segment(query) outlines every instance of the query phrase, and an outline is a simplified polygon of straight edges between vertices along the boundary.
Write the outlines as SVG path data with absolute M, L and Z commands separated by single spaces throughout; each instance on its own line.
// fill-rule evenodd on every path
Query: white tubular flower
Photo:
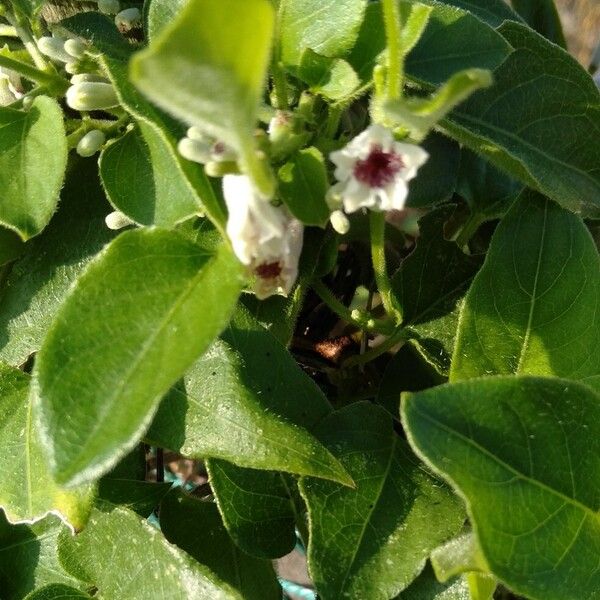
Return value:
M 101 130 L 95 129 L 85 134 L 78 143 L 76 149 L 77 154 L 82 157 L 90 157 L 97 153 L 100 150 L 106 139 L 105 135 Z
M 338 182 L 330 189 L 330 197 L 339 196 L 342 200 L 345 213 L 352 213 L 362 208 L 366 208 L 378 211 L 401 210 L 404 206 L 408 191 L 407 182 L 416 176 L 418 168 L 424 164 L 428 158 L 427 152 L 417 145 L 396 142 L 391 131 L 379 125 L 373 124 L 356 137 L 343 149 L 331 153 L 330 158 L 336 167 L 334 174 Z
M 142 16 L 140 10 L 137 8 L 128 8 L 115 15 L 115 24 L 121 33 L 126 33 L 132 29 L 142 27 Z
M 65 39 L 57 37 L 46 36 L 38 39 L 37 41 L 37 45 L 39 49 L 43 54 L 56 61 L 66 63 L 71 61 L 73 57 L 64 49 Z
M 102 110 L 117 107 L 119 103 L 116 93 L 112 85 L 108 83 L 94 82 L 77 83 L 69 87 L 66 93 L 66 100 L 68 105 L 73 109 L 79 111 L 83 111 Z
M 254 292 L 260 300 L 275 294 L 285 295 L 289 294 L 298 275 L 298 263 L 301 251 L 303 238 L 303 225 L 289 214 L 285 207 L 276 207 L 257 193 L 248 177 L 244 175 L 226 175 L 223 179 L 223 191 L 229 214 L 227 225 L 227 232 L 236 255 L 254 277 Z

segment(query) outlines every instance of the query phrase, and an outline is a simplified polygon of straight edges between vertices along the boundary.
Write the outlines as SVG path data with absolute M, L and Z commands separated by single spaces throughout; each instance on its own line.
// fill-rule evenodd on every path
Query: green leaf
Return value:
M 323 227 L 327 223 L 330 211 L 325 200 L 325 196 L 329 186 L 324 159 L 320 151 L 313 147 L 302 149 L 291 157 L 289 161 L 279 169 L 278 175 L 279 183 L 279 195 L 294 216 L 307 225 L 317 225 Z
M 298 66 L 306 49 L 310 49 L 323 56 L 336 57 L 344 56 L 352 47 L 357 37 L 367 3 L 367 0 L 279 0 L 279 27 L 282 62 L 288 66 Z
M 274 25 L 274 12 L 269 0 L 222 0 L 217 4 L 199 0 L 190 0 L 173 23 L 167 27 L 149 47 L 135 55 L 131 63 L 131 79 L 148 97 L 174 115 L 187 122 L 201 127 L 209 133 L 239 151 L 242 161 L 259 188 L 269 196 L 272 192 L 272 183 L 256 155 L 253 135 L 259 103 L 263 93 Z
M 107 600 L 142 600 L 164 598 L 166 593 L 171 600 L 242 600 L 242 596 L 209 569 L 195 561 L 183 551 L 169 543 L 159 531 L 127 509 L 116 508 L 108 513 L 95 512 L 90 520 L 89 526 L 76 537 L 61 535 L 59 551 L 61 563 L 69 570 L 97 588 L 99 596 Z
M 271 562 L 249 556 L 235 546 L 224 527 L 216 505 L 212 502 L 198 500 L 184 494 L 180 491 L 174 491 L 165 498 L 161 505 L 160 518 L 162 531 L 167 539 L 181 548 L 202 564 L 208 566 L 216 575 L 236 589 L 245 600 L 281 600 L 282 591 L 277 579 Z
M 46 226 L 55 210 L 67 163 L 67 146 L 62 113 L 56 101 L 45 96 L 38 96 L 33 102 L 29 110 L 25 112 L 9 108 L 0 108 L 0 127 L 3 131 L 0 140 L 0 224 L 13 230 L 24 240 L 36 235 Z
M 210 483 L 226 528 L 237 546 L 250 555 L 262 558 L 279 558 L 292 551 L 296 543 L 294 506 L 291 499 L 290 484 L 281 473 L 270 471 L 261 471 L 238 467 L 223 460 L 209 459 L 206 463 L 210 479 Z
M 311 92 L 322 95 L 331 100 L 338 100 L 349 97 L 359 87 L 360 81 L 352 66 L 346 61 L 340 58 L 332 58 L 323 56 L 308 48 L 303 54 L 299 68 L 293 71 L 301 80 L 308 84 Z
M 506 23 L 498 29 L 516 50 L 494 73 L 495 85 L 487 91 L 479 92 L 457 109 L 444 123 L 446 130 L 459 141 L 476 152 L 484 155 L 490 162 L 571 210 L 580 211 L 589 216 L 600 216 L 600 169 L 594 143 L 600 134 L 600 111 L 599 92 L 591 78 L 579 64 L 563 50 L 549 42 L 525 26 L 515 23 Z
M 458 304 L 480 266 L 481 257 L 466 255 L 455 242 L 446 240 L 444 236 L 444 225 L 452 213 L 454 206 L 444 206 L 429 213 L 419 221 L 420 234 L 415 248 L 411 254 L 404 259 L 400 267 L 391 280 L 393 293 L 402 312 L 403 326 L 409 326 L 414 333 L 417 345 L 434 363 L 441 372 L 445 372 L 449 366 L 449 360 L 454 344 L 457 324 Z
M 30 592 L 39 587 L 53 583 L 59 583 L 76 587 L 82 587 L 60 564 L 57 553 L 57 538 L 66 528 L 56 516 L 50 516 L 32 525 L 10 525 L 0 510 L 0 588 L 3 600 L 21 600 Z
M 600 550 L 600 523 L 597 498 L 600 448 L 600 397 L 588 387 L 569 380 L 503 376 L 447 385 L 404 397 L 402 405 L 402 419 L 412 446 L 424 460 L 453 484 L 467 501 L 470 517 L 489 570 L 516 592 L 536 600 L 593 599 L 600 588 L 600 572 L 597 568 L 597 557 Z
M 0 228 L 0 266 L 4 266 L 8 263 L 13 261 L 21 256 L 25 251 L 25 244 L 17 234 L 11 230 L 3 228 Z
M 432 552 L 430 558 L 432 566 L 438 580 L 444 582 L 462 573 L 470 574 L 474 573 L 483 574 L 487 573 L 487 565 L 479 547 L 476 535 L 471 531 L 467 530 L 467 532 L 449 541 Z
M 185 5 L 187 0 L 150 0 L 147 15 L 147 31 L 148 39 L 152 42 L 160 33 L 168 25 L 179 15 Z
M 37 429 L 33 421 L 32 410 L 28 397 L 30 377 L 21 371 L 0 363 L 0 414 L 3 418 L 0 422 L 0 470 L 3 474 L 0 486 L 0 506 L 10 522 L 31 522 L 41 519 L 51 511 L 76 529 L 82 529 L 91 508 L 93 491 L 88 485 L 80 489 L 63 490 L 55 483 L 49 473 L 44 452 L 39 442 Z
M 174 232 L 151 229 L 124 232 L 90 264 L 61 308 L 45 339 L 35 364 L 33 391 L 44 443 L 57 482 L 72 484 L 95 479 L 108 470 L 140 440 L 162 397 L 226 325 L 242 285 L 238 262 L 225 245 L 214 255 L 208 254 L 197 245 Z
M 492 77 L 490 71 L 478 69 L 468 69 L 456 73 L 428 98 L 415 97 L 387 102 L 384 106 L 385 114 L 398 125 L 408 130 L 415 141 L 421 141 L 438 122 L 454 108 L 478 90 L 489 87 L 492 83 Z
M 345 488 L 335 483 L 304 478 L 299 485 L 308 507 L 310 534 L 308 553 L 309 569 L 319 594 L 325 600 L 347 598 L 388 599 L 403 590 L 422 569 L 430 551 L 460 529 L 465 515 L 460 502 L 444 487 L 439 485 L 422 470 L 405 442 L 394 433 L 391 418 L 382 408 L 366 403 L 356 403 L 324 419 L 317 430 L 323 441 L 336 452 L 356 483 L 356 489 Z
M 104 188 L 113 206 L 139 224 L 172 227 L 178 222 L 196 214 L 200 211 L 197 195 L 178 171 L 178 160 L 156 129 L 141 121 L 139 127 L 128 132 L 114 143 L 107 146 L 103 151 L 100 158 L 100 172 Z
M 560 19 L 554 0 L 511 0 L 513 7 L 530 26 L 549 40 L 561 46 L 566 49 L 567 47 L 561 24 Z
M 91 597 L 87 593 L 80 591 L 75 588 L 62 584 L 49 584 L 51 585 L 44 586 L 32 592 L 25 597 L 25 600 L 73 600 L 90 599 Z
M 423 571 L 397 598 L 397 600 L 471 600 L 468 586 L 465 580 L 461 578 L 453 581 L 447 584 L 440 583 L 436 578 L 430 565 L 428 563 Z
M 0 299 L 0 360 L 16 365 L 23 364 L 31 354 L 39 349 L 41 342 L 69 288 L 88 262 L 103 246 L 115 236 L 115 232 L 108 229 L 103 219 L 111 210 L 99 183 L 97 166 L 91 161 L 81 160 L 75 162 L 61 194 L 59 209 L 43 233 L 26 244 L 24 256 L 13 265 Z
M 526 191 L 518 199 L 496 230 L 485 263 L 468 292 L 462 314 L 450 376 L 453 381 L 491 374 L 515 374 L 554 375 L 582 381 L 600 389 L 600 320 L 596 308 L 600 298 L 600 257 L 592 239 L 584 224 L 578 217 L 532 191 Z
M 448 4 L 468 11 L 483 21 L 495 28 L 501 25 L 504 21 L 508 20 L 520 22 L 521 20 L 518 14 L 512 10 L 504 0 L 442 0 L 444 4 Z M 426 0 L 435 3 L 437 0 Z
M 155 107 L 143 97 L 129 80 L 128 71 L 128 62 L 132 53 L 131 48 L 116 29 L 113 22 L 102 15 L 88 12 L 78 14 L 61 22 L 61 26 L 65 27 L 69 32 L 90 40 L 101 52 L 98 60 L 114 86 L 121 105 L 137 120 L 138 124 L 144 124 L 142 133 L 148 147 L 151 159 L 161 161 L 158 165 L 154 165 L 153 170 L 163 169 L 162 175 L 168 172 L 169 178 L 178 189 L 182 190 L 182 195 L 174 199 L 171 195 L 160 194 L 156 196 L 156 214 L 167 215 L 172 222 L 179 222 L 203 209 L 215 225 L 223 230 L 226 219 L 224 207 L 216 197 L 209 181 L 200 165 L 186 160 L 178 153 L 177 147 L 178 139 L 184 136 L 184 131 L 181 126 Z M 151 207 L 141 214 L 148 217 L 148 212 L 152 212 Z M 126 188 L 131 191 L 132 187 L 129 183 Z M 192 203 L 191 197 L 195 199 L 195 207 Z M 151 206 L 151 195 L 147 201 Z M 166 172 L 164 164 L 169 165 Z
M 241 466 L 259 469 L 276 470 L 328 478 L 348 484 L 351 480 L 337 461 L 303 425 L 308 421 L 321 418 L 330 411 L 329 405 L 317 386 L 301 370 L 286 350 L 242 309 L 238 309 L 229 327 L 186 374 L 183 380 L 163 401 L 147 436 L 154 444 L 180 451 L 184 456 L 221 458 Z

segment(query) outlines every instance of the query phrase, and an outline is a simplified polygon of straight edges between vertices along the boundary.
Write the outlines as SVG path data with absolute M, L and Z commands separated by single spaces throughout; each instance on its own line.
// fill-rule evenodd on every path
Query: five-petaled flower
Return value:
M 392 132 L 381 125 L 373 124 L 352 140 L 343 149 L 330 153 L 330 158 L 336 167 L 334 175 L 338 182 L 329 190 L 329 200 L 341 202 L 346 213 L 352 213 L 362 208 L 372 209 L 378 211 L 401 210 L 404 206 L 408 192 L 407 182 L 416 176 L 418 168 L 424 164 L 428 158 L 427 152 L 417 145 L 398 142 L 394 139 Z
M 298 275 L 298 264 L 303 238 L 303 224 L 291 216 L 284 206 L 275 206 L 258 194 L 249 177 L 242 175 L 226 175 L 223 179 L 223 192 L 229 215 L 226 230 L 236 256 L 247 268 L 253 278 L 253 290 L 259 300 L 275 294 L 288 295 Z

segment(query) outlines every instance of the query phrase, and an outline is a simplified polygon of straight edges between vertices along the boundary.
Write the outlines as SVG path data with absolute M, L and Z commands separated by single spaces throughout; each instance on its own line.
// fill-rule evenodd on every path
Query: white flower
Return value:
M 336 167 L 334 174 L 338 182 L 330 189 L 329 197 L 340 198 L 346 213 L 352 213 L 362 208 L 366 208 L 378 211 L 399 210 L 403 208 L 408 192 L 407 182 L 416 176 L 418 168 L 424 164 L 428 158 L 427 152 L 417 145 L 396 142 L 391 131 L 379 125 L 374 124 L 370 126 L 342 149 L 331 153 L 330 158 Z
M 103 110 L 116 107 L 120 104 L 113 86 L 109 83 L 93 82 L 83 82 L 73 84 L 67 89 L 66 96 L 67 104 L 73 109 L 79 111 L 84 111 Z
M 254 291 L 259 300 L 275 294 L 288 295 L 298 275 L 298 263 L 302 246 L 303 234 L 303 225 L 289 214 L 285 207 L 276 207 L 260 196 L 254 188 L 250 179 L 244 175 L 226 175 L 223 179 L 223 192 L 229 215 L 226 229 L 236 255 L 254 277 Z

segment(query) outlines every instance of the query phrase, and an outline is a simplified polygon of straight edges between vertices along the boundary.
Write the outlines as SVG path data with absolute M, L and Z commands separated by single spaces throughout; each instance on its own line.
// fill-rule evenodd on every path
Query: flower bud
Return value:
M 74 38 L 65 41 L 64 45 L 64 49 L 71 57 L 76 58 L 82 58 L 84 55 L 86 50 L 86 46 L 81 40 Z
M 67 62 L 71 62 L 73 57 L 67 52 L 66 52 L 64 47 L 65 41 L 64 39 L 56 37 L 45 36 L 37 40 L 37 45 L 40 51 L 41 52 L 53 60 L 65 63 Z
M 105 216 L 105 222 L 107 227 L 112 230 L 118 230 L 128 226 L 134 224 L 134 221 L 133 221 L 123 213 L 119 211 L 115 211 Z
M 237 162 L 233 161 L 210 161 L 205 164 L 205 172 L 208 176 L 216 178 L 217 177 L 222 177 L 228 174 L 239 174 L 240 172 Z
M 205 142 L 212 145 L 213 140 L 210 136 L 206 135 L 201 128 L 196 126 L 192 126 L 187 130 L 186 135 L 189 138 L 196 141 Z
M 91 157 L 99 151 L 104 143 L 106 138 L 104 133 L 101 131 L 96 129 L 90 131 L 82 137 L 77 146 L 76 149 L 77 154 L 82 157 Z
M 330 221 L 333 229 L 341 235 L 347 234 L 350 228 L 350 224 L 348 219 L 344 213 L 340 210 L 337 210 L 330 214 Z
M 115 17 L 115 24 L 120 32 L 124 33 L 132 29 L 137 28 L 142 26 L 142 18 L 140 10 L 137 8 L 128 8 L 118 13 Z
M 205 141 L 202 141 L 188 137 L 184 137 L 179 141 L 178 146 L 179 154 L 188 160 L 202 164 L 207 163 L 210 159 L 210 154 L 211 144 Z
M 112 85 L 108 83 L 92 82 L 85 82 L 75 84 L 68 88 L 66 95 L 67 104 L 73 109 L 79 111 L 83 111 L 102 110 L 118 106 L 119 102 L 114 89 Z
M 101 13 L 108 14 L 117 14 L 120 10 L 120 4 L 119 0 L 98 0 L 98 8 Z
M 73 74 L 70 80 L 72 84 L 77 84 L 86 82 L 90 82 L 109 83 L 108 79 L 98 74 L 92 73 L 80 73 L 78 74 Z

